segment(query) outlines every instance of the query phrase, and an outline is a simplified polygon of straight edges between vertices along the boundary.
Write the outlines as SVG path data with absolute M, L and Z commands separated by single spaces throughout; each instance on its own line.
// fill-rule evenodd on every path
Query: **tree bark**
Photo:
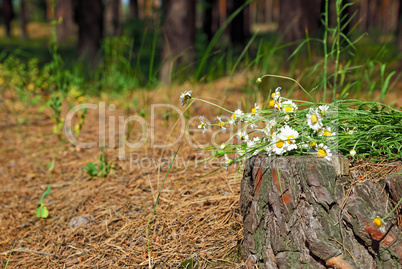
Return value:
M 3 0 L 3 5 L 2 9 L 6 32 L 7 37 L 11 37 L 11 22 L 14 17 L 14 14 L 11 0 Z
M 307 0 L 303 1 L 285 0 L 280 0 L 279 3 L 280 12 L 279 19 L 279 26 L 278 31 L 283 37 L 283 42 L 288 43 L 293 42 L 305 38 L 305 29 L 307 29 L 310 36 L 314 36 L 316 32 L 320 25 L 320 14 L 321 0 Z M 290 47 L 292 50 L 297 46 L 295 45 Z
M 347 157 L 333 156 L 331 162 L 312 156 L 270 157 L 261 154 L 250 159 L 246 165 L 241 185 L 241 193 L 240 204 L 244 227 L 244 236 L 242 248 L 242 255 L 260 268 L 334 268 L 342 269 L 357 268 L 399 268 L 402 258 L 402 235 L 395 224 L 396 216 L 389 216 L 383 233 L 374 226 L 373 221 L 377 214 L 383 217 L 391 209 L 387 205 L 387 194 L 384 189 L 394 201 L 400 198 L 402 189 L 401 176 L 393 175 L 378 183 L 367 181 L 351 184 L 354 180 L 349 177 Z
M 230 37 L 233 44 L 243 44 L 249 36 L 250 32 L 248 20 L 249 5 L 245 6 L 241 11 L 233 20 L 230 27 Z M 243 5 L 245 1 L 243 0 L 232 0 L 232 13 L 234 12 Z
M 398 24 L 396 32 L 396 36 L 398 49 L 399 52 L 402 52 L 402 3 L 399 3 L 398 20 Z
M 205 5 L 203 17 L 203 30 L 206 35 L 207 35 L 208 41 L 211 41 L 212 37 L 216 33 L 212 31 L 213 17 L 213 7 L 217 5 L 215 4 L 216 0 L 206 0 L 204 1 Z
M 103 36 L 103 6 L 101 0 L 88 0 L 82 1 L 80 0 L 76 0 L 75 4 L 75 18 L 79 28 L 78 35 L 78 55 L 82 58 L 86 58 L 93 61 L 93 63 L 96 63 L 96 58 L 98 51 L 100 47 L 101 40 Z
M 20 21 L 21 27 L 22 39 L 27 39 L 27 31 L 26 26 L 27 22 L 26 17 L 26 4 L 25 0 L 20 0 Z
M 165 17 L 163 25 L 164 42 L 162 56 L 162 67 L 160 73 L 160 80 L 166 83 L 170 81 L 175 66 L 182 65 L 189 65 L 193 62 L 194 58 L 195 26 L 195 0 L 167 0 L 165 3 Z
M 120 19 L 119 14 L 120 4 L 120 0 L 109 0 L 106 2 L 105 13 L 105 29 L 107 36 L 114 36 L 119 35 L 120 31 Z
M 56 19 L 62 18 L 62 22 L 57 25 L 57 38 L 59 42 L 67 40 L 68 38 L 72 36 L 74 28 L 74 11 L 73 4 L 72 0 L 61 0 L 63 1 L 58 1 L 55 8 L 55 13 Z
M 131 20 L 133 18 L 138 18 L 138 0 L 130 0 L 129 4 L 130 16 Z

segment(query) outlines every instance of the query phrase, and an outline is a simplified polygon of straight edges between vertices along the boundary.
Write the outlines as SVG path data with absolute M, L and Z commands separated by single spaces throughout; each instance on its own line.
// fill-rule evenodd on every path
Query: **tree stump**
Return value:
M 341 156 L 334 156 L 330 161 L 312 156 L 269 157 L 265 155 L 257 155 L 247 161 L 241 186 L 240 206 L 244 224 L 244 238 L 242 244 L 242 255 L 247 261 L 243 268 L 251 268 L 255 264 L 260 268 L 401 268 L 402 258 L 402 237 L 396 224 L 395 214 L 386 220 L 386 232 L 382 233 L 372 222 L 376 216 L 384 217 L 391 209 L 387 198 L 390 194 L 392 199 L 399 199 L 402 194 L 402 183 L 398 175 L 394 175 L 376 183 L 369 181 L 353 184 L 350 176 L 348 158 Z

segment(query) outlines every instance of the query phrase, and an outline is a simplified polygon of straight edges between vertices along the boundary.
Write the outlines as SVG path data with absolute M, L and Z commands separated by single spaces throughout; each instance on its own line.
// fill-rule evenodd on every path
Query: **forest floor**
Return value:
M 191 86 L 186 84 L 171 88 L 164 87 L 149 92 L 149 100 L 145 119 L 148 124 L 148 139 L 146 144 L 139 148 L 124 150 L 124 161 L 119 155 L 118 137 L 113 137 L 115 145 L 106 137 L 107 142 L 104 152 L 108 161 L 113 164 L 113 172 L 103 178 L 91 178 L 83 168 L 90 162 L 96 163 L 101 152 L 99 147 L 85 149 L 74 146 L 64 138 L 62 141 L 52 133 L 53 123 L 50 118 L 50 111 L 39 112 L 37 106 L 29 106 L 14 100 L 11 93 L 6 92 L 0 100 L 0 267 L 4 268 L 8 259 L 8 268 L 145 268 L 150 266 L 156 268 L 176 268 L 184 261 L 197 261 L 200 268 L 235 268 L 243 263 L 239 251 L 243 233 L 239 204 L 241 176 L 233 165 L 228 170 L 221 169 L 202 178 L 202 176 L 221 166 L 222 162 L 193 165 L 211 155 L 206 151 L 196 151 L 196 143 L 207 145 L 211 143 L 211 133 L 204 134 L 196 131 L 186 131 L 176 159 L 163 187 L 153 220 L 149 227 L 149 241 L 147 237 L 147 224 L 153 213 L 154 206 L 169 165 L 180 143 L 179 141 L 166 148 L 154 147 L 176 140 L 182 128 L 174 125 L 177 117 L 172 110 L 170 120 L 165 119 L 165 108 L 158 109 L 153 118 L 150 104 L 171 104 L 184 111 L 178 99 L 181 91 L 193 89 L 196 95 L 218 102 L 231 94 L 225 106 L 233 110 L 238 107 L 238 101 L 250 102 L 239 88 L 243 81 L 232 82 L 222 79 L 211 84 Z M 117 109 L 112 112 L 106 109 L 106 134 L 109 134 L 111 118 L 118 124 L 118 116 L 127 116 L 123 103 L 130 98 L 143 99 L 142 92 L 135 92 L 129 96 L 113 99 L 105 95 L 88 101 L 97 105 L 101 101 L 116 105 Z M 90 110 L 79 138 L 81 142 L 99 141 L 99 110 Z M 195 129 L 199 123 L 198 116 L 204 115 L 213 122 L 220 111 L 202 103 L 194 103 L 190 109 L 190 126 Z M 50 194 L 44 201 L 50 213 L 47 219 L 37 219 L 35 213 L 39 200 L 50 183 L 52 187 Z M 396 92 L 387 96 L 388 101 L 396 101 L 395 106 L 402 106 L 402 96 Z M 131 133 L 130 141 L 138 141 L 140 136 L 140 126 L 136 125 Z M 296 92 L 294 98 L 305 99 L 302 94 Z M 227 87 L 232 90 L 227 92 L 222 89 Z M 64 115 L 68 112 L 65 103 Z

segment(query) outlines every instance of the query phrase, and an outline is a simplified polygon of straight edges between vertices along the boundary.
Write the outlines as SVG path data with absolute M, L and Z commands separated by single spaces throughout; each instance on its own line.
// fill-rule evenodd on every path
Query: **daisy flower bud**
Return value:
M 350 154 L 353 158 L 356 154 L 356 151 L 354 149 L 350 151 Z
M 187 104 L 187 100 L 191 99 L 192 96 L 191 95 L 193 91 L 183 91 L 185 92 L 181 93 L 180 97 L 179 101 L 180 100 L 182 106 L 185 106 L 183 105 Z

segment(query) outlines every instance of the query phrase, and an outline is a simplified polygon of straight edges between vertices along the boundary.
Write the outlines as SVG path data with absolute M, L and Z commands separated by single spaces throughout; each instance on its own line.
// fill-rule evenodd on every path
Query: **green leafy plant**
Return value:
M 95 165 L 95 164 L 91 162 L 87 164 L 87 166 L 83 168 L 83 169 L 87 171 L 88 174 L 91 178 L 96 177 L 102 178 L 107 176 L 108 174 L 112 172 L 113 165 L 112 163 L 108 163 L 105 156 L 103 152 L 102 152 L 99 157 L 98 161 L 98 165 Z
M 36 216 L 37 218 L 41 218 L 45 219 L 49 216 L 49 212 L 46 206 L 43 202 L 44 199 L 50 194 L 51 186 L 50 184 L 47 189 L 43 194 L 40 201 L 37 206 L 36 211 Z
M 64 122 L 64 117 L 63 119 L 61 115 L 62 109 L 62 97 L 58 94 L 53 94 L 52 98 L 47 102 L 47 106 L 51 109 L 52 113 L 51 118 L 54 123 L 53 129 L 53 133 L 59 137 L 61 140 L 62 136 L 62 129 Z

